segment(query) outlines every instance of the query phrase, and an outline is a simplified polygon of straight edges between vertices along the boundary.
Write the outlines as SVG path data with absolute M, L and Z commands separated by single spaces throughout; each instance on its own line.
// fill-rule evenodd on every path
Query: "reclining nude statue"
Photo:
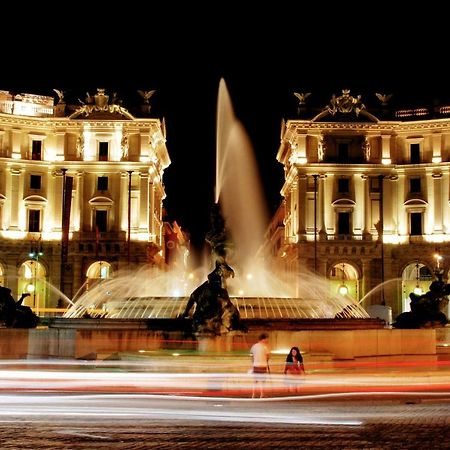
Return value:
M 209 274 L 206 281 L 192 292 L 190 296 L 184 312 L 181 316 L 183 319 L 189 317 L 192 309 L 195 304 L 195 310 L 192 315 L 193 325 L 193 331 L 198 334 L 202 334 L 221 335 L 234 330 L 240 330 L 245 331 L 245 327 L 240 321 L 240 317 L 239 312 L 230 300 L 228 292 L 226 288 L 226 279 L 235 275 L 233 269 L 225 262 L 216 261 L 215 269 Z

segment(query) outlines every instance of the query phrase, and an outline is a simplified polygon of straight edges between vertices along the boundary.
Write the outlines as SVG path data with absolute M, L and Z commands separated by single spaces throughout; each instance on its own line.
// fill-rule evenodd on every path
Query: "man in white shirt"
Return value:
M 270 350 L 268 344 L 268 336 L 266 333 L 262 333 L 258 338 L 258 342 L 253 345 L 250 350 L 252 357 L 252 369 L 255 379 L 252 392 L 252 398 L 256 397 L 255 396 L 255 392 L 256 384 L 259 382 L 260 398 L 264 397 L 264 391 L 263 393 L 264 383 L 266 378 L 266 374 L 271 372 L 268 364 L 269 360 Z

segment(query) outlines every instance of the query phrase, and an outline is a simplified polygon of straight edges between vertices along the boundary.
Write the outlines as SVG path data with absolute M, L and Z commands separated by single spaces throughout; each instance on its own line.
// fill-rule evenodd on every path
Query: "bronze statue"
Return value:
M 216 262 L 216 267 L 208 276 L 208 280 L 192 292 L 190 296 L 184 312 L 181 317 L 186 318 L 190 316 L 191 310 L 195 304 L 195 310 L 192 315 L 193 325 L 193 331 L 198 334 L 221 335 L 234 330 L 240 330 L 245 331 L 245 327 L 240 321 L 240 317 L 239 312 L 230 299 L 225 283 L 226 279 L 234 275 L 234 271 L 228 264 L 224 263 Z
M 22 305 L 23 300 L 31 294 L 27 293 L 23 293 L 17 303 L 11 295 L 11 290 L 0 285 L 0 322 L 2 321 L 7 328 L 32 328 L 36 327 L 39 321 L 39 317 L 33 313 L 30 307 Z
M 396 322 L 392 325 L 396 328 L 409 329 L 429 327 L 435 328 L 445 326 L 448 321 L 446 315 L 441 311 L 449 304 L 448 295 L 450 295 L 450 284 L 443 283 L 443 273 L 437 270 L 435 273 L 437 279 L 431 283 L 428 292 L 422 295 L 418 295 L 414 293 L 409 293 L 410 301 L 411 311 L 402 313 L 396 318 Z

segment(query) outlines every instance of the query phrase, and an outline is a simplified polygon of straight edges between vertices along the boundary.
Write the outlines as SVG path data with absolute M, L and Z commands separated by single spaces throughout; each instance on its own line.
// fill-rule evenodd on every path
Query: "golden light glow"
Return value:
M 436 261 L 436 266 L 438 270 L 440 268 L 440 264 L 443 259 L 443 258 L 440 254 L 436 253 L 435 255 L 434 253 L 434 257 Z
M 385 165 L 390 165 L 391 163 L 391 159 L 389 158 L 383 158 L 382 160 L 382 164 Z
M 348 293 L 348 289 L 346 285 L 345 284 L 341 284 L 338 289 L 339 294 L 342 296 L 346 296 Z
M 32 283 L 28 284 L 26 288 L 29 293 L 33 293 L 35 290 L 35 288 L 34 284 L 30 284 Z
M 414 294 L 418 295 L 422 295 L 423 292 L 420 286 L 416 286 L 413 291 L 414 293 Z
M 432 163 L 440 163 L 442 162 L 442 158 L 440 157 L 433 157 L 432 159 Z

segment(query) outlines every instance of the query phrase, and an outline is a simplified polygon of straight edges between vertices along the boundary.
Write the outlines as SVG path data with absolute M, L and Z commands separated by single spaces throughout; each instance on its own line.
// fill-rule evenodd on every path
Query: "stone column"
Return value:
M 432 212 L 433 216 L 429 222 L 433 225 L 431 232 L 439 235 L 443 233 L 443 206 L 442 183 L 442 172 L 436 172 L 432 174 L 432 181 L 433 187 L 431 195 L 429 198 L 433 199 L 434 212 Z
M 65 139 L 66 133 L 64 132 L 57 132 L 55 133 L 56 145 L 56 157 L 58 161 L 62 161 L 65 160 Z
M 149 195 L 149 177 L 148 173 L 142 172 L 139 173 L 140 189 L 140 194 L 139 217 L 139 231 L 146 233 L 148 232 L 149 204 L 148 205 Z
M 11 168 L 10 171 L 9 195 L 7 195 L 7 199 L 9 197 L 10 218 L 9 227 L 10 230 L 20 230 L 20 210 L 24 207 L 22 206 L 23 190 L 21 181 L 22 179 L 22 170 L 18 168 Z
M 299 241 L 306 241 L 306 201 L 307 196 L 306 192 L 307 186 L 307 175 L 299 175 L 298 179 L 297 198 L 297 203 L 298 207 L 297 210 L 298 224 L 297 233 Z
M 317 225 L 318 235 L 320 240 L 326 240 L 326 234 L 324 218 L 324 213 L 326 208 L 330 206 L 325 204 L 324 187 L 324 181 L 326 178 L 326 174 L 321 174 L 318 180 L 318 188 L 317 203 L 318 209 L 317 214 L 318 212 Z
M 371 212 L 370 189 L 370 178 L 366 175 L 361 175 L 363 192 L 362 207 L 364 213 L 363 238 L 365 240 L 369 240 L 371 235 L 370 231 L 371 227 Z
M 432 153 L 433 151 L 432 162 L 435 163 L 441 163 L 442 161 L 442 134 L 440 133 L 436 133 L 432 135 Z
M 382 145 L 382 161 L 381 159 L 382 164 L 388 165 L 391 164 L 391 157 L 390 146 L 391 136 L 389 135 L 381 135 Z

